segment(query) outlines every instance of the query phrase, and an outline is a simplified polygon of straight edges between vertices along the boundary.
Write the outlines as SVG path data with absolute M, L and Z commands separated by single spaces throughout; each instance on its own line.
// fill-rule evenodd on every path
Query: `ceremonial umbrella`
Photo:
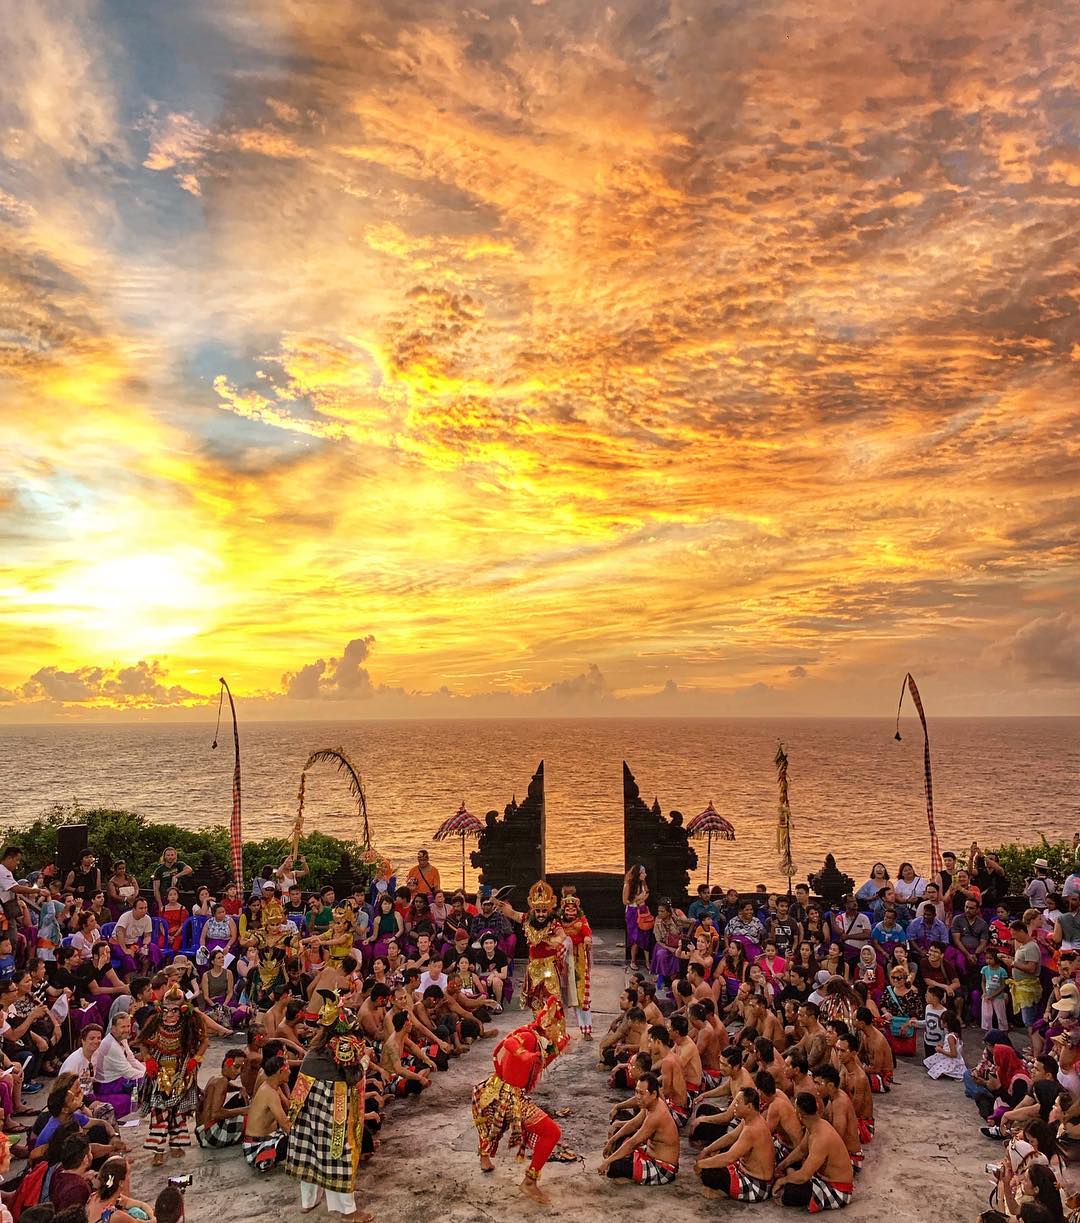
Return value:
M 465 888 L 465 841 L 467 837 L 478 837 L 484 829 L 484 824 L 468 811 L 463 800 L 457 812 L 446 820 L 434 834 L 434 840 L 440 841 L 452 836 L 460 836 L 461 842 L 462 892 Z
M 735 840 L 735 831 L 733 825 L 719 814 L 710 799 L 707 808 L 693 818 L 686 827 L 686 831 L 689 836 L 697 837 L 708 836 L 707 857 L 707 876 L 706 883 L 710 883 L 711 867 L 711 843 L 714 836 L 727 840 Z

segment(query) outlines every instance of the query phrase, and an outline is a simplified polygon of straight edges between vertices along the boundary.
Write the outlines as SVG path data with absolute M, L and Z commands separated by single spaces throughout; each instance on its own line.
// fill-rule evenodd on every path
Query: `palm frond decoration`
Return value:
M 309 757 L 302 770 L 305 774 L 318 764 L 332 764 L 345 778 L 350 794 L 357 800 L 358 811 L 363 827 L 363 838 L 362 843 L 365 851 L 372 848 L 364 788 L 360 775 L 355 766 L 341 748 L 328 748 L 315 751 Z

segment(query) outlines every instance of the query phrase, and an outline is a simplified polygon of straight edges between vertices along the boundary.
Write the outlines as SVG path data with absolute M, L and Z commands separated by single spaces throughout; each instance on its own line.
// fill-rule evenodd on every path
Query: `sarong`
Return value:
M 781 1200 L 785 1206 L 804 1207 L 811 1213 L 818 1213 L 827 1210 L 842 1208 L 850 1203 L 854 1187 L 853 1182 L 831 1182 L 820 1176 L 814 1176 L 809 1181 L 796 1184 L 786 1183 L 781 1192 Z
M 208 1127 L 198 1125 L 195 1129 L 195 1137 L 199 1146 L 205 1148 L 221 1148 L 233 1145 L 241 1141 L 243 1134 L 244 1116 L 235 1116 L 226 1118 Z
M 760 1203 L 768 1200 L 771 1193 L 771 1181 L 756 1177 L 747 1172 L 740 1160 L 725 1167 L 702 1169 L 701 1180 L 706 1187 L 724 1192 L 733 1200 L 748 1203 Z
M 683 1105 L 674 1103 L 671 1099 L 666 1099 L 665 1102 L 677 1126 L 680 1130 L 684 1128 L 690 1119 L 690 1108 L 689 1104 Z
M 290 1105 L 292 1124 L 285 1163 L 287 1173 L 303 1182 L 319 1186 L 331 1193 L 353 1194 L 361 1149 L 363 1122 L 359 1112 L 359 1091 L 348 1087 L 344 1081 L 318 1080 L 301 1073 L 296 1080 Z
M 622 1178 L 629 1179 L 638 1184 L 657 1186 L 669 1184 L 674 1180 L 678 1170 L 678 1165 L 659 1160 L 649 1155 L 646 1147 L 637 1147 L 631 1155 L 615 1161 L 609 1165 L 607 1172 L 609 1178 Z
M 245 1136 L 243 1143 L 243 1154 L 248 1165 L 259 1174 L 265 1174 L 272 1170 L 285 1156 L 288 1145 L 288 1136 L 280 1129 L 266 1136 L 249 1139 Z

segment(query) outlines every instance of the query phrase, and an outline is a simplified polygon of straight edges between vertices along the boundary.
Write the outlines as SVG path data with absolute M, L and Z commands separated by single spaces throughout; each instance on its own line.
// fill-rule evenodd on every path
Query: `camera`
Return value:
M 1000 1175 L 1002 1167 L 1001 1163 L 988 1162 L 984 1167 L 985 1173 L 997 1179 Z M 186 1179 L 190 1180 L 190 1176 Z M 175 1178 L 178 1179 L 185 1179 L 183 1178 Z
M 168 1185 L 179 1190 L 182 1194 L 193 1182 L 193 1176 L 191 1173 L 178 1175 L 168 1177 Z

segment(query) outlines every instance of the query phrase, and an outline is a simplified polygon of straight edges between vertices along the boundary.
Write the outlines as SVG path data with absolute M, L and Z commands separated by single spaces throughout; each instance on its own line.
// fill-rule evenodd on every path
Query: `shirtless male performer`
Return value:
M 392 995 L 392 989 L 388 984 L 377 982 L 372 985 L 368 996 L 357 1010 L 357 1020 L 365 1038 L 372 1042 L 382 1042 L 388 1035 L 387 1013 Z
M 862 1058 L 873 1093 L 889 1092 L 894 1077 L 895 1061 L 892 1051 L 883 1033 L 874 1023 L 872 1011 L 865 1007 L 859 1007 L 855 1014 L 855 1029 L 861 1039 L 862 1049 Z
M 638 1005 L 638 995 L 635 989 L 624 989 L 620 994 L 618 1000 L 618 1009 L 607 1030 L 599 1042 L 597 1068 L 614 1067 L 616 1063 L 616 1050 L 624 1040 L 629 1022 L 627 1018 L 628 1012 Z
M 634 1089 L 640 1110 L 636 1116 L 619 1128 L 606 1144 L 597 1170 L 599 1175 L 613 1179 L 626 1179 L 638 1184 L 657 1186 L 671 1183 L 677 1174 L 679 1162 L 679 1135 L 677 1126 L 660 1095 L 660 1081 L 654 1073 L 648 1073 L 640 1077 Z
M 802 1127 L 790 1098 L 783 1092 L 778 1090 L 774 1076 L 769 1071 L 760 1071 L 755 1075 L 754 1082 L 764 1109 L 763 1116 L 771 1131 L 777 1160 L 783 1160 L 792 1152 L 802 1137 Z
M 211 1078 L 203 1090 L 195 1126 L 195 1136 L 199 1146 L 215 1148 L 233 1145 L 241 1141 L 248 1104 L 248 1097 L 240 1080 L 246 1057 L 244 1049 L 233 1048 L 226 1051 L 221 1061 L 221 1073 Z
M 690 1116 L 690 1105 L 686 1082 L 681 1060 L 673 1045 L 672 1036 L 668 1029 L 662 1025 L 654 1025 L 649 1030 L 649 1053 L 652 1059 L 654 1069 L 660 1076 L 662 1097 L 679 1129 L 685 1126 Z
M 726 1043 L 727 1032 L 725 1028 L 723 1042 L 718 1030 L 711 1021 L 714 1010 L 711 1000 L 703 1001 L 692 1003 L 688 1011 L 691 1034 L 697 1046 L 702 1068 L 702 1088 L 706 1090 L 716 1087 L 720 1082 L 722 1077 L 719 1068 L 719 1056 Z
M 686 1084 L 686 1089 L 691 1101 L 702 1091 L 703 1067 L 698 1047 L 689 1034 L 689 1021 L 687 1015 L 673 1015 L 668 1023 L 673 1037 L 675 1050 L 681 1062 Z
M 289 1073 L 289 1063 L 282 1057 L 271 1055 L 264 1059 L 263 1069 L 264 1077 L 249 1107 L 243 1135 L 243 1151 L 246 1162 L 256 1173 L 265 1174 L 269 1172 L 285 1157 L 291 1124 L 282 1099 L 282 1090 L 287 1088 Z
M 747 1087 L 737 1093 L 734 1102 L 735 1127 L 704 1150 L 695 1163 L 695 1171 L 701 1179 L 706 1197 L 720 1197 L 724 1195 L 734 1200 L 749 1203 L 765 1202 L 769 1198 L 775 1167 L 775 1154 L 771 1131 L 760 1111 L 761 1100 L 756 1090 Z
M 773 1196 L 784 1205 L 806 1209 L 811 1213 L 844 1207 L 850 1203 L 854 1186 L 849 1152 L 842 1138 L 820 1114 L 818 1098 L 807 1092 L 801 1092 L 795 1099 L 796 1111 L 805 1133 L 797 1148 L 777 1166 L 778 1176 L 773 1186 Z
M 840 1073 L 832 1066 L 822 1066 L 813 1074 L 822 1106 L 822 1114 L 842 1138 L 849 1152 L 854 1173 L 859 1171 L 864 1159 L 859 1131 L 858 1119 L 850 1097 L 840 1084 Z
M 825 1030 L 819 1021 L 819 1009 L 817 1004 L 807 1001 L 799 1007 L 798 1019 L 802 1037 L 795 1047 L 805 1054 L 811 1075 L 816 1067 L 831 1060 Z
M 873 1098 L 868 1077 L 858 1054 L 858 1042 L 855 1036 L 848 1034 L 837 1038 L 836 1051 L 839 1063 L 840 1083 L 851 1099 L 858 1119 L 860 1138 L 864 1146 L 872 1140 L 875 1132 Z
M 707 1144 L 726 1133 L 734 1119 L 734 1098 L 742 1089 L 755 1087 L 753 1078 L 745 1067 L 743 1053 L 738 1045 L 730 1045 L 720 1056 L 720 1069 L 724 1079 L 718 1087 L 702 1093 L 696 1098 L 693 1118 L 687 1130 L 687 1136 L 695 1143 Z

